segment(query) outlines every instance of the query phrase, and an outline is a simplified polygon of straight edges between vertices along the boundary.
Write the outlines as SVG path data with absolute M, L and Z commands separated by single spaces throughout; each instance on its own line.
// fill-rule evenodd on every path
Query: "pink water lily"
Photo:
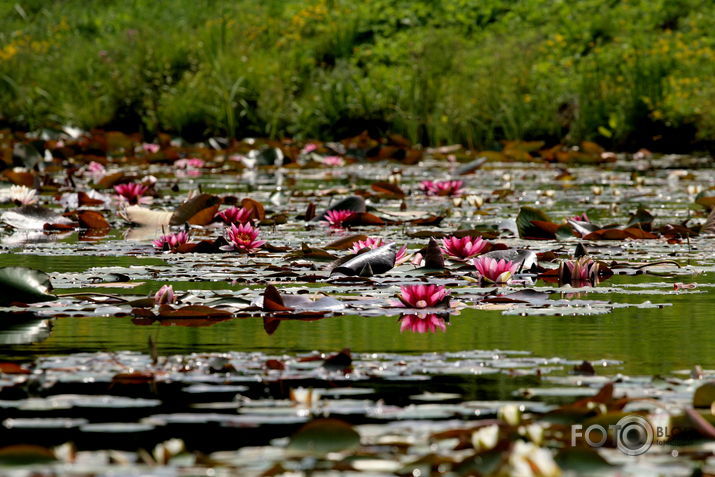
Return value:
M 251 210 L 241 207 L 242 208 L 235 207 L 231 207 L 216 214 L 215 218 L 219 219 L 223 222 L 227 224 L 243 224 L 248 223 L 251 219 L 252 214 Z
M 356 241 L 352 246 L 351 250 L 353 253 L 357 253 L 361 250 L 366 248 L 370 249 L 374 249 L 378 248 L 383 245 L 383 240 L 379 237 L 373 238 L 369 237 L 365 240 Z M 403 246 L 396 252 L 395 265 L 399 265 L 405 262 L 408 258 L 407 253 L 407 246 Z
M 569 284 L 583 286 L 588 284 L 595 285 L 599 282 L 600 263 L 592 260 L 591 258 L 585 256 L 574 260 L 568 260 L 561 263 L 559 269 L 559 281 L 563 284 Z
M 189 238 L 188 232 L 181 231 L 176 233 L 172 234 L 163 235 L 158 239 L 152 241 L 152 243 L 156 249 L 161 250 L 165 250 L 174 251 L 182 245 L 188 242 Z
M 142 149 L 146 152 L 153 154 L 157 153 L 159 151 L 160 147 L 159 145 L 151 143 L 146 143 L 142 144 Z
M 154 301 L 156 305 L 168 304 L 172 304 L 176 302 L 176 297 L 172 285 L 163 285 L 157 292 L 154 297 Z
M 482 279 L 498 284 L 503 284 L 508 283 L 512 275 L 517 272 L 518 266 L 514 262 L 503 259 L 499 260 L 490 257 L 482 256 L 473 260 L 473 263 Z
M 342 157 L 338 156 L 325 156 L 323 159 L 323 163 L 326 165 L 337 167 L 342 166 L 344 165 L 344 161 Z
M 466 236 L 461 238 L 453 237 L 442 238 L 442 252 L 447 255 L 462 260 L 474 257 L 483 251 L 487 247 L 487 242 L 480 237 L 473 238 L 475 237 Z
M 98 182 L 106 173 L 106 169 L 104 165 L 100 163 L 95 161 L 91 161 L 86 167 L 85 172 L 92 178 L 93 182 Z
M 174 161 L 174 167 L 181 169 L 197 169 L 203 167 L 205 163 L 202 159 L 198 158 L 186 158 L 182 159 Z
M 425 308 L 445 305 L 449 306 L 449 291 L 444 286 L 438 285 L 405 285 L 401 287 L 401 293 L 398 297 L 398 301 L 392 302 L 396 307 L 418 308 Z
M 400 319 L 400 332 L 409 331 L 415 333 L 435 333 L 438 329 L 442 331 L 446 331 L 446 324 L 445 319 L 436 314 L 431 313 L 429 314 L 413 314 L 403 315 Z
M 258 240 L 260 233 L 259 228 L 253 227 L 250 223 L 240 224 L 241 225 L 232 224 L 226 230 L 226 237 L 229 243 L 230 249 L 248 253 L 254 252 L 264 245 L 267 241 Z
M 590 222 L 590 220 L 585 212 L 580 215 L 575 216 L 570 218 L 570 220 L 578 222 Z
M 124 184 L 114 185 L 115 192 L 119 195 L 120 199 L 129 202 L 130 204 L 145 203 L 150 201 L 151 197 L 142 197 L 148 191 L 148 187 L 139 183 L 128 183 Z
M 307 143 L 300 152 L 300 154 L 308 154 L 317 150 L 318 149 L 318 145 L 314 143 Z
M 464 182 L 460 180 L 434 181 L 427 180 L 420 183 L 420 188 L 427 196 L 457 196 L 461 195 Z
M 344 223 L 355 215 L 355 213 L 351 211 L 347 210 L 330 210 L 325 213 L 325 220 L 332 226 L 337 227 L 341 227 Z

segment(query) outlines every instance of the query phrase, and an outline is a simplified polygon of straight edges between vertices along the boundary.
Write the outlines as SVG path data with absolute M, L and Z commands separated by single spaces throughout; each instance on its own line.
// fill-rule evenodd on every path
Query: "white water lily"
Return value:
M 493 449 L 499 441 L 499 427 L 496 423 L 492 425 L 486 426 L 479 429 L 472 434 L 472 444 L 477 452 Z
M 503 421 L 512 426 L 518 425 L 521 421 L 521 411 L 519 406 L 514 404 L 508 404 L 499 408 L 497 414 L 499 419 Z
M 551 451 L 537 446 L 531 443 L 520 441 L 516 441 L 512 449 L 506 466 L 500 470 L 499 475 L 514 477 L 557 477 L 561 475 L 561 470 L 554 460 Z
M 29 188 L 23 185 L 15 185 L 10 188 L 10 200 L 18 204 L 23 205 L 28 205 L 36 203 L 38 199 L 37 196 L 37 190 Z

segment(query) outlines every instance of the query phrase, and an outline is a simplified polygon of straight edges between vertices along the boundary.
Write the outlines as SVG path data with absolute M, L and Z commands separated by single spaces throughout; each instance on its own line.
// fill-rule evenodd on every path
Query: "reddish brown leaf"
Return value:
M 104 217 L 101 213 L 94 211 L 82 211 L 78 213 L 78 220 L 81 227 L 89 229 L 103 229 L 110 228 L 110 224 Z
M 3 170 L 3 174 L 11 183 L 18 185 L 22 185 L 33 189 L 35 182 L 35 177 L 33 173 L 27 172 L 17 172 L 9 169 L 4 171 Z
M 379 194 L 393 197 L 397 197 L 401 198 L 406 195 L 404 191 L 398 186 L 389 182 L 383 181 L 379 181 L 381 182 L 376 182 L 371 185 L 371 189 Z
M 185 202 L 177 207 L 171 217 L 170 221 L 170 225 L 182 225 L 186 223 L 193 225 L 208 225 L 212 220 L 221 204 L 221 198 L 210 194 L 201 194 Z
M 17 364 L 9 362 L 0 362 L 0 373 L 9 374 L 30 374 L 31 371 Z
M 281 361 L 274 359 L 270 359 L 265 362 L 265 366 L 267 369 L 280 370 L 285 370 L 285 365 Z
M 291 311 L 291 308 L 285 306 L 283 300 L 275 286 L 269 284 L 264 291 L 263 300 L 263 311 Z
M 101 199 L 94 199 L 90 197 L 86 192 L 81 191 L 77 193 L 78 197 L 78 202 L 79 206 L 98 206 L 104 203 Z
M 351 248 L 353 244 L 357 242 L 366 240 L 369 236 L 362 234 L 356 234 L 352 235 L 338 239 L 332 242 L 325 246 L 325 249 L 338 250 L 346 250 Z
M 244 198 L 241 202 L 241 206 L 246 209 L 252 212 L 251 218 L 258 220 L 265 220 L 265 210 L 263 205 L 259 202 L 253 199 L 249 198 Z

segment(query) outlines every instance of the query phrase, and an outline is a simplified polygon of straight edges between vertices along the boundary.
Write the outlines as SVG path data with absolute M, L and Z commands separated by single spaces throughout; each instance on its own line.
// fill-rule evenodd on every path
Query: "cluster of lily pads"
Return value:
M 164 136 L 149 144 L 129 135 L 101 132 L 2 137 L 5 187 L 0 187 L 2 246 L 14 256 L 54 254 L 162 259 L 162 265 L 94 267 L 87 271 L 39 271 L 16 265 L 0 268 L 0 306 L 9 318 L 71 319 L 107 315 L 141 326 L 162 325 L 204 326 L 236 318 L 257 318 L 271 335 L 285 319 L 309 321 L 343 315 L 396 316 L 396 330 L 423 333 L 446 331 L 450 318 L 466 308 L 516 314 L 598 314 L 620 307 L 659 308 L 665 303 L 621 303 L 593 298 L 624 287 L 603 285 L 615 275 L 655 275 L 677 294 L 701 294 L 694 278 L 715 268 L 708 246 L 715 228 L 715 195 L 707 179 L 682 172 L 709 164 L 688 158 L 615 155 L 588 143 L 575 148 L 509 142 L 502 151 L 471 151 L 455 145 L 423 150 L 395 137 L 376 139 L 363 135 L 335 143 L 212 139 L 203 144 L 187 144 Z M 153 437 L 147 451 L 157 443 L 155 431 L 187 425 L 190 437 L 201 424 L 234 437 L 247 426 L 273 425 L 272 447 L 241 442 L 239 452 L 208 449 L 209 458 L 170 441 L 150 452 L 104 453 L 94 463 L 82 449 L 0 449 L 0 459 L 30 453 L 90 473 L 119 461 L 142 469 L 167 463 L 187 474 L 213 467 L 269 475 L 294 472 L 368 471 L 374 474 L 531 475 L 556 475 L 586 462 L 612 474 L 625 470 L 611 442 L 602 450 L 566 446 L 565 424 L 612 421 L 631 411 L 661 419 L 647 399 L 662 397 L 684 440 L 715 438 L 706 409 L 713 401 L 703 380 L 715 378 L 709 370 L 691 378 L 658 379 L 599 376 L 594 366 L 555 359 L 526 363 L 506 353 L 466 351 L 457 355 L 364 355 L 355 360 L 346 352 L 316 357 L 257 355 L 177 356 L 94 354 L 40 359 L 31 366 L 0 362 L 0 409 L 8 410 L 4 427 L 20 434 L 34 425 L 69 425 L 88 446 L 84 432 L 106 437 L 118 431 Z M 193 395 L 197 381 L 230 402 L 197 403 L 187 413 L 169 410 L 123 427 L 79 420 L 56 422 L 22 421 L 22 411 L 47 405 L 84 409 L 104 403 L 60 394 L 41 402 L 21 392 L 74 380 L 108 395 L 127 385 L 132 393 L 167 387 L 171 397 Z M 519 403 L 468 404 L 461 395 L 393 403 L 379 393 L 369 402 L 329 402 L 329 392 L 297 388 L 333 385 L 337 382 L 393 385 L 438 390 L 446 376 L 481 377 L 502 373 L 516 380 Z M 582 401 L 551 404 L 520 400 L 581 395 Z M 149 295 L 133 292 L 137 284 L 151 279 L 156 286 Z M 574 386 L 550 396 L 543 382 Z M 671 466 L 671 455 L 654 448 L 650 456 Z M 698 459 L 702 448 L 668 448 Z M 350 445 L 323 448 L 326 435 Z M 223 282 L 226 289 L 204 290 L 201 282 Z M 290 414 L 292 429 L 270 418 Z M 143 402 L 121 401 L 126 408 L 160 405 Z M 267 385 L 283 389 L 283 394 L 261 394 Z M 178 291 L 177 283 L 196 283 L 196 289 Z M 237 396 L 237 386 L 246 386 L 255 394 Z M 318 421 L 325 415 L 353 423 Z M 240 416 L 211 412 L 228 407 Z M 695 386 L 705 388 L 691 400 Z M 560 365 L 562 375 L 549 375 Z

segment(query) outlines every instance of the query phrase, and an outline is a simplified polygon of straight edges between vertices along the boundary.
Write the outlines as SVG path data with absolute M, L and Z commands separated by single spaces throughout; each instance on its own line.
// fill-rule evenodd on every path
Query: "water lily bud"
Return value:
M 533 423 L 519 428 L 519 433 L 528 438 L 532 442 L 538 445 L 542 445 L 544 434 L 544 429 L 540 424 Z
M 163 285 L 154 296 L 154 300 L 157 305 L 167 304 L 171 304 L 176 302 L 176 297 L 172 285 Z
M 492 425 L 486 426 L 479 429 L 472 434 L 472 444 L 477 451 L 483 451 L 493 449 L 499 441 L 499 427 L 496 423 Z
M 483 206 L 484 202 L 484 198 L 482 196 L 476 195 L 470 195 L 465 198 L 470 206 L 475 207 L 479 209 Z
M 515 426 L 519 424 L 521 420 L 521 411 L 517 405 L 505 405 L 498 409 L 498 418 L 510 425 Z

